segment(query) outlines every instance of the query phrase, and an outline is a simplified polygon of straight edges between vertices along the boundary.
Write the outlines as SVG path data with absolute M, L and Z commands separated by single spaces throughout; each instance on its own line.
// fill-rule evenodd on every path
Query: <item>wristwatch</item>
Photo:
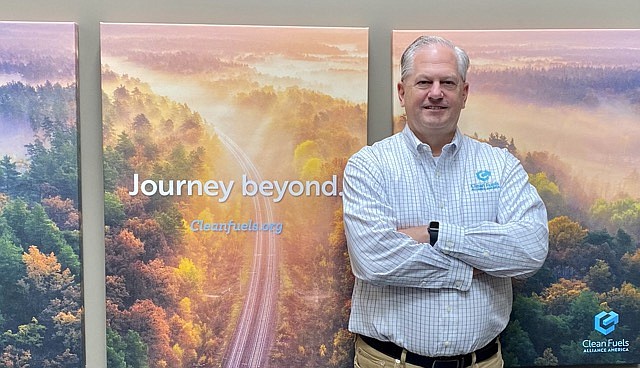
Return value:
M 429 241 L 431 246 L 435 245 L 438 239 L 439 229 L 439 222 L 435 221 L 432 221 L 429 223 L 428 232 L 430 238 Z

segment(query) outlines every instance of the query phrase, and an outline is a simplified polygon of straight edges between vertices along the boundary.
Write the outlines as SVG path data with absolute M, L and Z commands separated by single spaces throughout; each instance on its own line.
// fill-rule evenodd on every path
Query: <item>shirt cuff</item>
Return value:
M 438 240 L 434 246 L 436 249 L 444 254 L 453 255 L 460 252 L 462 247 L 464 243 L 465 237 L 464 228 L 456 225 L 446 224 L 441 223 L 439 230 Z
M 469 291 L 473 277 L 473 267 L 466 263 L 455 258 L 455 254 L 459 252 L 464 243 L 465 234 L 463 228 L 459 226 L 441 223 L 440 226 L 438 240 L 434 246 L 434 248 L 440 252 L 453 258 L 450 277 L 452 281 L 452 286 L 456 289 L 463 291 Z

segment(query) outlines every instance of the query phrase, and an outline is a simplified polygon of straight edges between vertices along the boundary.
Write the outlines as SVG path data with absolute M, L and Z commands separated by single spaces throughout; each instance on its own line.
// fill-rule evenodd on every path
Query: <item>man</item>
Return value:
M 518 160 L 506 150 L 492 147 L 463 135 L 457 125 L 469 91 L 466 75 L 470 60 L 465 52 L 444 38 L 423 36 L 414 41 L 405 51 L 401 60 L 401 81 L 397 86 L 399 101 L 406 111 L 407 123 L 403 131 L 362 149 L 350 158 L 344 172 L 344 217 L 348 248 L 355 280 L 349 329 L 357 335 L 355 367 L 413 367 L 460 368 L 468 366 L 490 368 L 503 366 L 498 337 L 508 323 L 512 305 L 511 277 L 530 277 L 543 265 L 548 249 L 547 211 Z

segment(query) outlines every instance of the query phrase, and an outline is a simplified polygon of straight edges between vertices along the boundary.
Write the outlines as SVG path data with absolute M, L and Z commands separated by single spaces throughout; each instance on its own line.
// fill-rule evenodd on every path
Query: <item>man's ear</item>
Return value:
M 469 84 L 466 82 L 464 82 L 463 91 L 463 101 L 462 108 L 464 108 L 466 107 L 466 103 L 469 91 Z
M 399 81 L 397 85 L 397 90 L 398 96 L 400 103 L 401 107 L 405 107 L 404 102 L 404 96 L 405 92 L 404 85 L 402 81 Z

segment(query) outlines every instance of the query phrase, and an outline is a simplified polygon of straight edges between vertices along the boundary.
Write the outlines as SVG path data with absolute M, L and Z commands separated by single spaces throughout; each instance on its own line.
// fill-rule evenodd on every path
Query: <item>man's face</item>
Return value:
M 454 134 L 461 111 L 465 106 L 469 85 L 463 81 L 457 70 L 457 61 L 453 50 L 444 46 L 436 45 L 437 46 L 422 47 L 416 51 L 412 70 L 405 80 L 398 83 L 398 96 L 407 116 L 407 124 L 421 141 L 426 142 L 431 135 Z

